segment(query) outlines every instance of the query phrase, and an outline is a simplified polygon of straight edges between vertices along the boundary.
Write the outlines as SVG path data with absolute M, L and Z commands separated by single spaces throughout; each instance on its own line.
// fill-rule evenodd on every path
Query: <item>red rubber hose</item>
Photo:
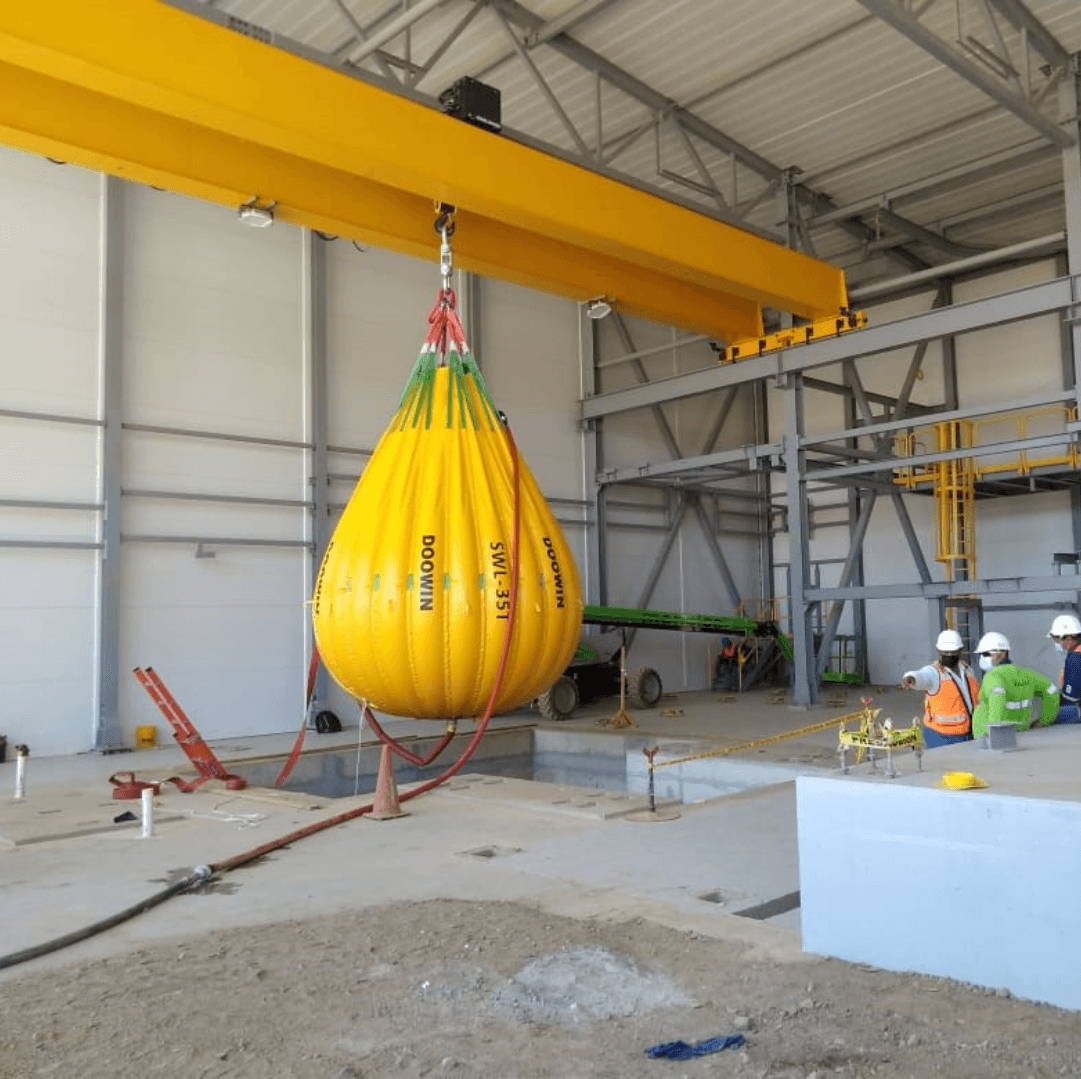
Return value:
M 475 751 L 489 723 L 505 672 L 516 617 L 520 535 L 520 509 L 519 460 L 515 442 L 508 425 L 505 429 L 512 460 L 514 481 L 514 504 L 510 607 L 499 667 L 486 710 L 466 748 L 455 763 L 439 776 L 401 795 L 398 801 L 405 801 L 427 792 L 447 781 L 463 767 Z M 228 872 L 290 843 L 371 812 L 375 803 L 370 803 L 292 832 L 228 859 L 209 865 L 214 874 Z

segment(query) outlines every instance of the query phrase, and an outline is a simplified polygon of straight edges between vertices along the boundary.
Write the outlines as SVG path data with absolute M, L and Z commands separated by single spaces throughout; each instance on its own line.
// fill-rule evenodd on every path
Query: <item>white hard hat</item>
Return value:
M 976 650 L 979 653 L 993 652 L 998 651 L 1009 652 L 1010 648 L 1010 644 L 1007 638 L 1003 634 L 991 631 L 984 634 L 979 641 Z
M 1053 622 L 1048 637 L 1081 636 L 1081 623 L 1075 615 L 1064 614 L 1056 617 Z
M 960 651 L 964 648 L 964 643 L 960 635 L 956 630 L 946 629 L 939 634 L 936 643 L 936 649 L 941 652 L 955 652 Z

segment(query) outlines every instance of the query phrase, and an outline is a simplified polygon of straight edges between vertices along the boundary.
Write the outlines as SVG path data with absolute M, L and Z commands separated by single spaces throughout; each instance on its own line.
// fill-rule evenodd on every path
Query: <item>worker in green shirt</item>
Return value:
M 977 704 L 972 716 L 972 733 L 974 738 L 987 735 L 990 723 L 1013 722 L 1018 730 L 1026 730 L 1038 723 L 1047 726 L 1054 723 L 1060 702 L 1058 689 L 1050 680 L 1039 672 L 1014 665 L 1009 657 L 1010 643 L 1002 633 L 988 632 L 982 637 L 977 645 L 980 667 L 984 672 Z M 1042 698 L 1039 720 L 1031 720 L 1032 703 L 1036 697 Z

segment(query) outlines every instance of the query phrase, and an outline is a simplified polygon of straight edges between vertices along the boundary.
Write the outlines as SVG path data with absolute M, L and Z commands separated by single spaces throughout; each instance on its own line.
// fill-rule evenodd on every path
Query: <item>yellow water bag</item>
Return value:
M 425 350 L 416 363 L 398 410 L 370 459 L 331 539 L 317 581 L 312 606 L 317 647 L 328 670 L 348 693 L 391 715 L 446 719 L 476 716 L 486 711 L 500 663 L 510 613 L 515 501 L 515 447 L 471 356 Z M 517 606 L 507 663 L 493 712 L 509 711 L 545 691 L 568 665 L 578 642 L 583 609 L 575 561 L 525 462 L 518 457 L 519 553 Z

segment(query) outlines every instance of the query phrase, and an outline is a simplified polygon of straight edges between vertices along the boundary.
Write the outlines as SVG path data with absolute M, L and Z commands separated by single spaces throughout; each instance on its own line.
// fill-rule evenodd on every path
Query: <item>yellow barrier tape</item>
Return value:
M 861 720 L 864 716 L 864 709 L 841 716 L 769 737 L 688 756 L 656 762 L 654 767 L 659 768 L 714 757 L 726 755 L 775 743 L 785 740 L 828 729 L 851 720 Z

